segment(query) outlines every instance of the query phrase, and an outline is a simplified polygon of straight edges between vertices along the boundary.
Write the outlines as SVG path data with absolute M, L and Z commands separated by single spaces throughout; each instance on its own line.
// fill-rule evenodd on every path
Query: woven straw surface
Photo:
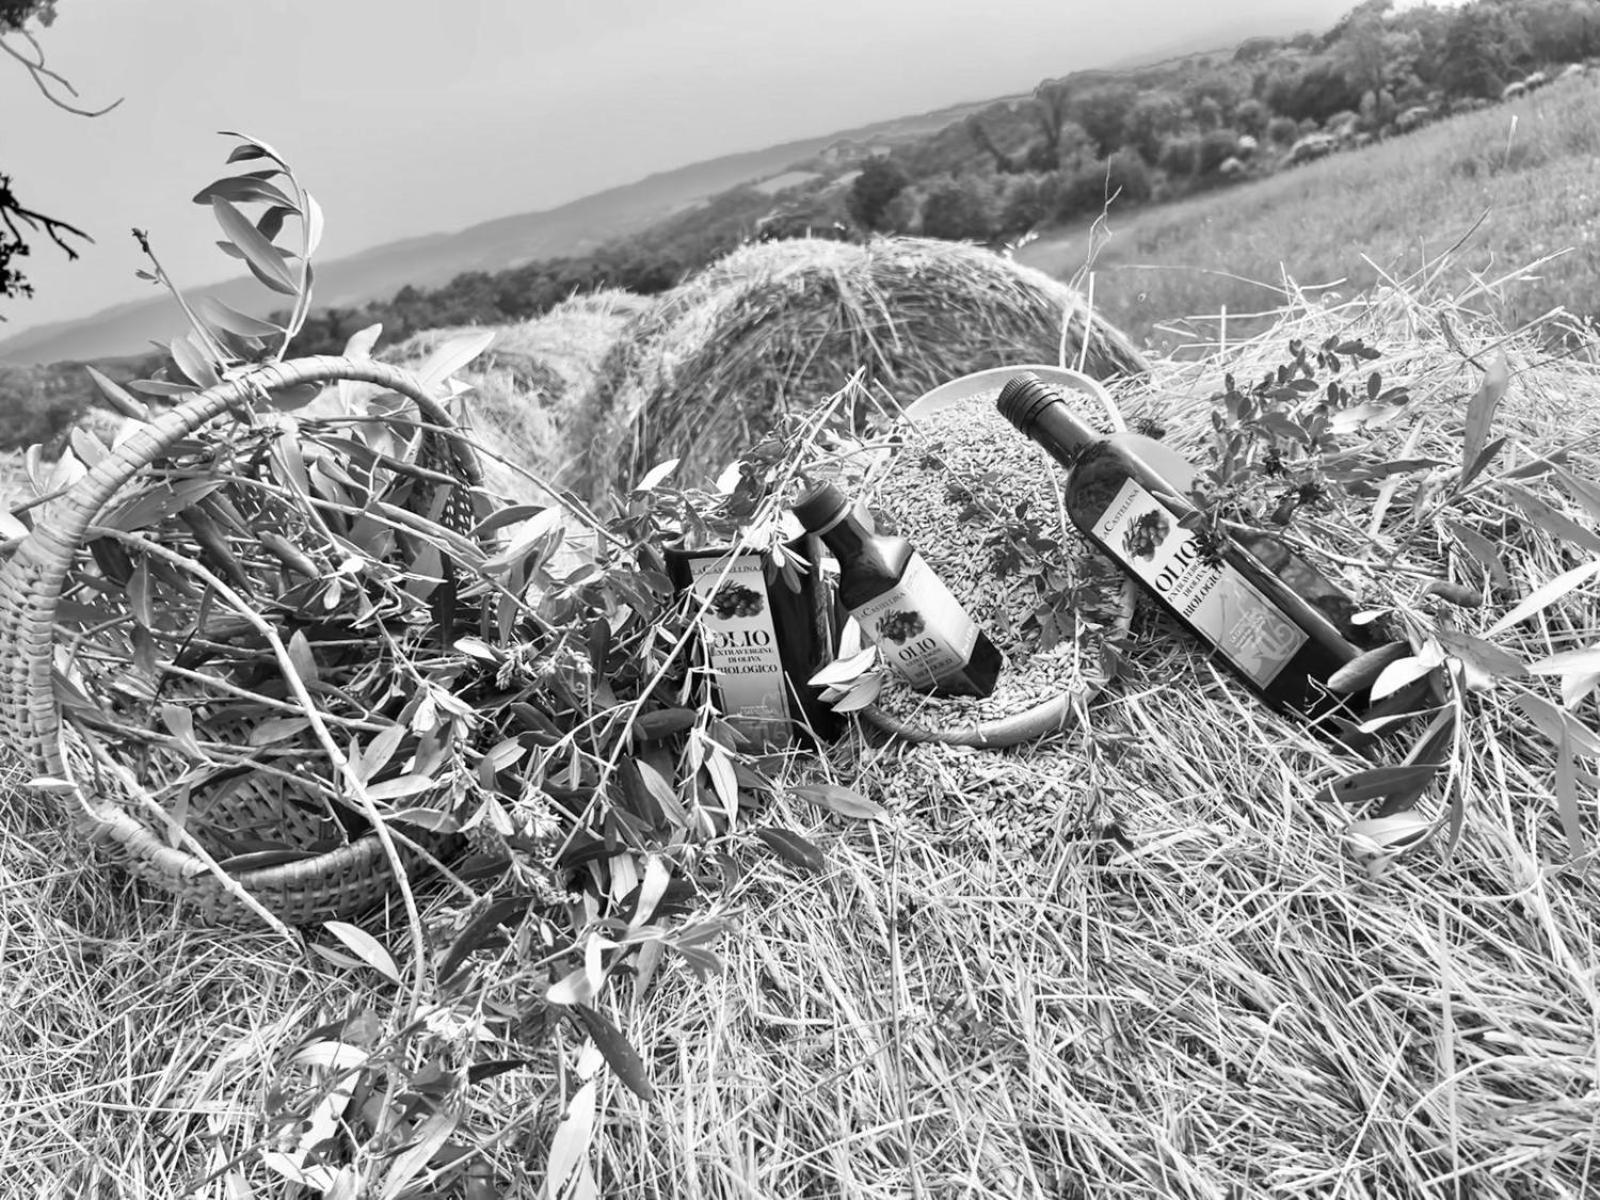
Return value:
M 130 480 L 170 455 L 198 430 L 273 390 L 343 379 L 380 385 L 413 401 L 425 429 L 416 461 L 456 481 L 445 498 L 433 492 L 434 520 L 460 533 L 469 534 L 477 519 L 469 489 L 482 483 L 477 459 L 429 388 L 404 369 L 369 361 L 317 357 L 269 365 L 205 391 L 138 427 L 44 510 L 47 514 L 0 569 L 0 736 L 18 751 L 30 777 L 66 781 L 51 787 L 75 796 L 92 841 L 108 846 L 133 875 L 161 886 L 212 919 L 241 919 L 259 906 L 288 925 L 351 916 L 381 901 L 392 881 L 392 861 L 371 831 L 348 832 L 326 795 L 329 783 L 307 767 L 320 746 L 304 733 L 263 750 L 248 747 L 253 722 L 240 722 L 240 709 L 189 697 L 195 737 L 222 770 L 198 771 L 193 758 L 171 752 L 172 739 L 153 729 L 151 740 L 115 753 L 89 732 L 91 707 L 67 673 L 79 674 L 62 635 L 77 628 L 61 612 L 82 575 L 96 520 Z M 258 530 L 273 529 L 273 506 L 266 502 L 250 514 Z M 222 671 L 214 686 L 244 693 L 243 682 Z M 438 839 L 413 834 L 411 846 L 429 849 Z M 243 764 L 227 769 L 229 749 L 241 750 Z M 124 598 L 102 581 L 98 589 L 116 603 Z M 196 622 L 207 637 L 226 637 Z M 251 850 L 264 842 L 284 849 Z

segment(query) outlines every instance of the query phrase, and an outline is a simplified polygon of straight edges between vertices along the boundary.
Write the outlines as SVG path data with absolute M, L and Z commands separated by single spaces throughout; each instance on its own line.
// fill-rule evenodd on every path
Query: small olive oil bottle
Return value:
M 1059 392 L 1028 372 L 1009 380 L 996 401 L 1001 414 L 1070 471 L 1064 492 L 1065 509 L 1075 525 L 1179 622 L 1210 646 L 1234 673 L 1275 708 L 1317 717 L 1340 702 L 1324 685 L 1331 675 L 1374 643 L 1373 632 L 1350 621 L 1356 606 L 1346 594 L 1286 545 L 1264 533 L 1239 533 L 1209 556 L 1200 535 L 1179 522 L 1197 510 L 1188 497 L 1197 473 L 1192 463 L 1153 438 L 1131 433 L 1102 435 L 1083 421 L 1063 400 Z
M 1000 652 L 906 538 L 877 534 L 862 521 L 845 495 L 830 483 L 810 488 L 792 507 L 800 523 L 828 545 L 839 565 L 838 599 L 859 623 L 866 638 L 878 646 L 882 658 L 914 688 L 937 695 L 989 696 L 1003 666 Z

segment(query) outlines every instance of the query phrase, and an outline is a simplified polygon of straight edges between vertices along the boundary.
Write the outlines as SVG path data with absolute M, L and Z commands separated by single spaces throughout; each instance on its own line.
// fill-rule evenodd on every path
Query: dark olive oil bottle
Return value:
M 866 638 L 878 646 L 883 659 L 914 688 L 937 695 L 990 696 L 1003 664 L 999 651 L 905 537 L 878 535 L 857 516 L 848 498 L 832 484 L 820 484 L 801 496 L 792 507 L 804 528 L 821 537 L 840 565 L 839 601 L 859 623 Z
M 1188 497 L 1198 472 L 1184 457 L 1154 439 L 1130 432 L 1105 436 L 1086 424 L 1063 400 L 1059 391 L 1028 372 L 1009 380 L 996 400 L 999 413 L 1069 470 L 1064 496 L 1066 511 L 1076 526 L 1171 615 L 1209 646 L 1238 677 L 1276 709 L 1315 717 L 1331 711 L 1343 701 L 1358 705 L 1364 697 L 1336 697 L 1324 686 L 1332 674 L 1377 642 L 1375 631 L 1352 623 L 1355 606 L 1350 598 L 1300 556 L 1269 534 L 1240 531 L 1208 555 L 1202 534 L 1179 523 L 1197 509 Z

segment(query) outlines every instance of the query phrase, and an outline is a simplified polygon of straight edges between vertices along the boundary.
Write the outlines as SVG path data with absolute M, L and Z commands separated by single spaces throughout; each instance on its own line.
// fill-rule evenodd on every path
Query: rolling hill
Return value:
M 427 234 L 381 245 L 340 259 L 318 262 L 316 304 L 347 307 L 389 297 L 407 285 L 420 289 L 439 287 L 465 272 L 502 270 L 543 259 L 585 255 L 607 242 L 631 236 L 739 185 L 769 182 L 771 191 L 795 179 L 791 169 L 834 152 L 895 145 L 927 137 L 993 105 L 1027 95 L 1021 93 L 956 104 L 919 114 L 872 123 L 838 133 L 717 158 L 654 175 L 546 210 L 499 218 L 454 232 Z M 164 294 L 108 308 L 83 318 L 33 326 L 0 341 L 0 363 L 23 365 L 78 361 L 147 353 L 150 340 L 168 340 L 185 328 L 172 300 Z M 1299 10 L 1217 26 L 1200 39 L 1168 43 L 1146 41 L 1139 51 L 1100 68 L 1117 72 L 1180 56 L 1220 51 L 1251 35 L 1287 33 L 1304 25 L 1306 13 Z M 249 276 L 187 289 L 254 312 L 261 307 L 261 288 Z
M 735 186 L 783 176 L 790 167 L 846 143 L 853 146 L 888 145 L 928 135 L 993 101 L 986 99 L 869 125 L 839 133 L 724 157 L 657 174 L 544 211 L 500 218 L 451 233 L 432 234 L 389 243 L 346 257 L 317 264 L 317 304 L 346 306 L 391 295 L 404 286 L 435 287 L 465 272 L 501 270 L 540 259 L 583 254 L 611 240 L 633 234 Z M 37 326 L 0 342 L 0 362 L 19 364 L 48 363 L 141 353 L 151 339 L 166 340 L 184 331 L 182 316 L 165 293 L 150 299 L 116 306 L 82 319 Z M 246 277 L 190 289 L 252 312 L 261 306 L 262 290 L 254 280 Z

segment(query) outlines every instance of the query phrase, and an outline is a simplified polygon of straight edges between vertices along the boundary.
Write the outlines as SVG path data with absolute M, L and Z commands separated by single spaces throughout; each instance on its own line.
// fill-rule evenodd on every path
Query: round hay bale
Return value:
M 562 449 L 577 401 L 593 387 L 596 376 L 622 331 L 652 304 L 650 300 L 618 289 L 576 295 L 530 321 L 499 326 L 443 328 L 421 331 L 379 355 L 380 359 L 415 368 L 440 346 L 463 336 L 486 331 L 496 334 L 492 345 L 456 377 L 473 386 L 465 401 L 463 420 L 482 449 L 486 482 L 492 490 L 520 501 L 545 502 L 550 498 L 527 474 L 552 479 L 564 457 Z
M 683 283 L 638 319 L 608 357 L 574 424 L 565 483 L 598 502 L 659 460 L 680 458 L 677 480 L 689 484 L 703 482 L 767 431 L 783 413 L 808 410 L 839 391 L 857 370 L 901 404 L 956 376 L 1014 362 L 1065 362 L 1098 379 L 1145 372 L 1145 362 L 1123 334 L 1089 317 L 1084 298 L 1056 279 L 976 246 L 928 239 L 885 238 L 863 245 L 806 238 L 743 246 Z

